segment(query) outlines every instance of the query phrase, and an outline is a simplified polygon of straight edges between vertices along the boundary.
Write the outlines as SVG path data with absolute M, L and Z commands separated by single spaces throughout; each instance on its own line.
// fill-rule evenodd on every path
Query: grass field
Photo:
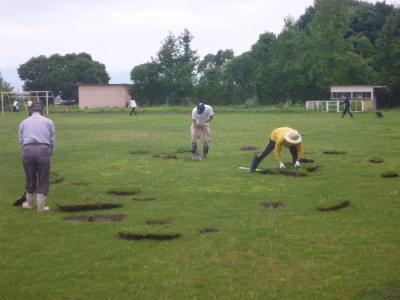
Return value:
M 52 210 L 44 215 L 10 206 L 24 191 L 24 178 L 17 136 L 18 124 L 26 115 L 8 113 L 0 117 L 0 299 L 250 299 L 400 299 L 400 178 L 382 178 L 381 173 L 392 170 L 400 173 L 400 111 L 389 111 L 380 119 L 371 113 L 355 114 L 354 120 L 336 113 L 217 111 L 212 127 L 212 144 L 209 157 L 201 161 L 191 161 L 190 154 L 177 151 L 190 149 L 190 107 L 177 113 L 150 110 L 136 117 L 129 117 L 127 112 L 81 113 L 56 113 L 49 115 L 55 122 L 57 134 L 57 148 L 52 160 L 52 169 L 64 177 L 64 181 L 51 185 L 48 203 Z M 314 159 L 320 168 L 304 177 L 252 174 L 239 170 L 238 166 L 249 166 L 254 151 L 240 151 L 243 146 L 263 147 L 271 130 L 282 125 L 298 129 L 303 135 L 306 158 Z M 128 216 L 125 221 L 112 223 L 88 222 L 68 222 L 62 219 L 68 215 L 121 214 Z M 122 204 L 123 207 L 105 211 L 68 213 L 58 210 L 57 205 L 94 204 L 100 203 Z M 137 241 L 119 240 L 116 234 L 121 231 L 142 234 L 181 234 L 180 238 L 167 241 L 143 240 Z M 141 193 L 131 196 L 121 196 L 105 193 L 110 189 L 126 189 L 139 188 Z M 339 210 L 322 212 L 316 208 L 332 206 L 346 200 L 351 204 Z M 277 163 L 272 154 L 261 163 L 260 168 L 277 168 Z M 264 208 L 263 203 L 280 202 L 286 207 L 275 209 Z M 147 225 L 147 221 L 168 220 L 166 225 Z M 221 231 L 203 234 L 199 231 L 206 227 L 216 228 Z M 327 150 L 346 151 L 341 155 L 323 154 Z M 152 197 L 154 201 L 135 201 L 135 197 Z M 177 159 L 163 159 L 164 154 L 175 154 Z M 382 158 L 384 163 L 370 163 L 371 158 Z M 289 161 L 289 152 L 285 149 L 284 158 Z

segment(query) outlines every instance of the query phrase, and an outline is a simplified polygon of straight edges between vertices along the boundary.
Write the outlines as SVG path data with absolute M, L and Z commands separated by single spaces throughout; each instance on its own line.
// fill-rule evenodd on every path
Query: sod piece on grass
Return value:
M 341 209 L 346 207 L 349 206 L 350 202 L 351 201 L 345 200 L 335 205 L 331 206 L 318 207 L 317 209 L 320 211 L 333 211 Z
M 305 169 L 309 172 L 313 172 L 317 170 L 318 168 L 319 170 L 319 165 L 315 164 L 309 164 L 305 166 Z
M 119 222 L 123 221 L 127 219 L 127 215 L 90 215 L 88 216 L 84 215 L 80 215 L 78 216 L 67 216 L 63 218 L 65 221 L 74 222 L 102 222 L 100 223 L 107 222 Z
M 314 163 L 315 161 L 313 159 L 301 158 L 300 161 L 302 163 Z
M 104 204 L 84 204 L 72 205 L 58 206 L 58 207 L 61 212 L 70 212 L 81 211 L 100 210 L 118 208 L 122 207 L 122 204 L 120 204 L 102 203 Z
M 346 154 L 346 153 L 345 151 L 331 150 L 327 150 L 322 152 L 325 154 L 330 154 L 335 155 Z
M 118 232 L 116 236 L 120 239 L 131 240 L 155 240 L 159 241 L 176 239 L 177 238 L 181 237 L 181 233 L 163 233 L 165 234 L 157 233 L 142 233 L 122 232 Z
M 106 193 L 111 194 L 117 195 L 121 196 L 132 195 L 136 194 L 140 192 L 140 190 L 139 188 L 131 187 L 121 187 L 119 188 L 111 188 L 106 191 Z
M 205 227 L 199 231 L 204 234 L 209 233 L 218 232 L 221 230 L 217 228 L 208 227 Z
M 50 183 L 53 184 L 54 184 L 64 181 L 64 177 L 61 175 L 56 171 L 51 171 L 50 174 Z
M 257 150 L 257 147 L 253 146 L 244 146 L 239 149 L 242 151 L 252 151 Z
M 262 203 L 261 205 L 266 208 L 271 209 L 285 208 L 286 206 L 286 205 L 280 202 L 272 202 L 270 203 Z
M 386 171 L 382 173 L 381 176 L 381 177 L 388 178 L 399 177 L 399 173 L 395 171 Z
M 145 223 L 148 225 L 163 225 L 172 224 L 172 221 L 170 220 L 150 220 Z
M 369 162 L 374 163 L 382 163 L 385 161 L 381 158 L 377 157 L 373 157 L 369 159 Z

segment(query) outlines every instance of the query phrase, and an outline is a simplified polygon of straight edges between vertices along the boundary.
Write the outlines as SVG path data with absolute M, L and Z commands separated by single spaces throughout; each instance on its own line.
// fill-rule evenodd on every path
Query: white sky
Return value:
M 150 61 L 160 48 L 162 42 L 171 30 L 177 36 L 186 28 L 193 34 L 192 48 L 198 51 L 201 58 L 208 53 L 215 53 L 220 49 L 233 49 L 236 56 L 247 50 L 257 41 L 259 34 L 267 31 L 278 33 L 282 30 L 285 17 L 290 16 L 296 19 L 305 12 L 306 7 L 313 5 L 313 0 L 170 0 L 166 1 L 154 0 L 0 0 L 0 68 L 16 68 L 31 58 L 41 55 L 61 54 L 85 52 L 91 54 L 93 59 L 105 64 L 108 71 L 129 71 L 135 66 Z M 389 4 L 400 5 L 400 0 L 385 0 Z

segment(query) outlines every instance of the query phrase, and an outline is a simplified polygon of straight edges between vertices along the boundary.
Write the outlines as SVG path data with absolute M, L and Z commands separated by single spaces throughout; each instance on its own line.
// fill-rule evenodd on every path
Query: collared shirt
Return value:
M 43 116 L 37 112 L 33 112 L 32 115 L 21 122 L 19 128 L 19 132 L 18 134 L 20 143 L 22 146 L 30 144 L 45 144 L 49 145 L 53 153 L 55 149 L 55 128 L 53 122 L 49 119 Z
M 207 122 L 209 119 L 209 117 L 214 115 L 214 113 L 212 107 L 208 105 L 205 105 L 205 109 L 203 113 L 201 114 L 200 115 L 197 111 L 197 107 L 195 107 L 192 111 L 192 120 L 194 120 L 197 122 L 195 123 L 201 125 L 205 125 L 209 124 Z

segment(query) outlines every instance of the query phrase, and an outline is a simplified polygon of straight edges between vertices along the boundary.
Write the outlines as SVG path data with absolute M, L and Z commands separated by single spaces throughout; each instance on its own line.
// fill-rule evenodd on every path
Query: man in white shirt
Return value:
M 192 149 L 192 160 L 200 160 L 201 156 L 197 151 L 200 138 L 202 133 L 204 138 L 203 153 L 203 157 L 206 158 L 208 154 L 210 141 L 210 132 L 209 123 L 213 120 L 214 114 L 213 110 L 211 106 L 203 103 L 199 103 L 192 111 L 192 123 L 191 127 Z
M 130 114 L 129 114 L 131 117 L 134 112 L 135 116 L 137 116 L 136 110 L 137 106 L 137 104 L 135 100 L 133 99 L 131 99 L 129 103 L 129 107 L 131 108 Z

